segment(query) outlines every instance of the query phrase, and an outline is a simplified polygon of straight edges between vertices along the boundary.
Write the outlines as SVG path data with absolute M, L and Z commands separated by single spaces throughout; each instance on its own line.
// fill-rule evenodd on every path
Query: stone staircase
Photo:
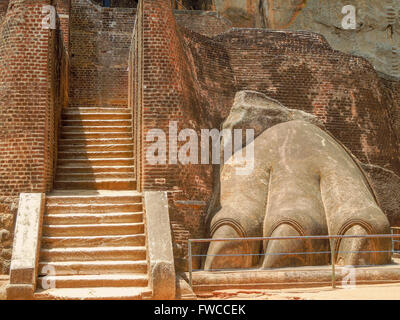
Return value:
M 55 181 L 55 189 L 67 189 L 71 190 L 82 189 L 117 190 L 136 190 L 136 182 L 134 178 L 134 167 L 131 111 L 127 108 L 70 108 L 63 114 L 61 137 L 59 144 L 57 175 Z
M 143 196 L 135 190 L 132 127 L 130 109 L 114 108 L 69 108 L 63 113 L 61 134 L 59 146 L 57 173 L 55 181 L 55 191 L 46 196 L 46 208 L 43 223 L 41 249 L 39 260 L 39 273 L 35 299 L 143 299 L 151 296 L 151 291 L 148 286 L 146 240 L 143 218 Z

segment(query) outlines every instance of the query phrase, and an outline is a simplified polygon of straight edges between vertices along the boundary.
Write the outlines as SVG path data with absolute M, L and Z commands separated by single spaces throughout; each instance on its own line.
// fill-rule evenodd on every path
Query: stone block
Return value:
M 33 298 L 33 294 L 35 289 L 33 285 L 19 284 L 11 284 L 6 287 L 7 299 L 8 300 L 32 300 Z
M 35 283 L 37 275 L 37 269 L 40 246 L 40 238 L 44 208 L 44 194 L 39 193 L 35 194 L 21 193 L 16 223 L 14 238 L 12 257 L 10 275 L 10 283 L 18 285 L 24 284 L 31 285 L 35 287 Z
M 176 290 L 176 282 L 172 241 L 168 205 L 168 200 L 166 192 L 161 192 L 155 191 L 153 192 L 145 192 L 146 229 L 148 242 L 149 267 L 149 278 L 153 293 L 153 299 L 161 300 L 174 299 Z

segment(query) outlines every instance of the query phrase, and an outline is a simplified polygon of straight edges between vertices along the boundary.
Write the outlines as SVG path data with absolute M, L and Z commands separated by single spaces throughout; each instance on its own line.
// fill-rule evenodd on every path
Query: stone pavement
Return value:
M 247 290 L 243 289 L 239 290 L 221 290 L 199 296 L 199 299 L 214 300 L 233 300 L 237 299 L 242 300 L 400 300 L 400 283 L 393 284 L 367 285 L 355 286 L 355 288 L 347 289 L 341 288 L 333 289 L 329 287 L 293 289 L 271 290 Z

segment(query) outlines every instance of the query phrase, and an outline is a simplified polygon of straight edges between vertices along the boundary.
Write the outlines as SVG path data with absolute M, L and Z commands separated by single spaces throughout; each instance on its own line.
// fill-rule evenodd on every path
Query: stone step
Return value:
M 124 246 L 122 247 L 84 247 L 60 248 L 42 249 L 40 253 L 40 261 L 46 261 L 50 262 L 59 261 L 81 261 L 118 260 L 131 261 L 146 260 L 146 248 L 141 246 Z
M 55 225 L 43 225 L 43 236 L 55 237 L 64 236 L 92 236 L 115 235 L 121 235 L 140 234 L 144 233 L 144 223 L 111 223 L 107 224 L 105 223 L 103 224 L 77 224 Z
M 54 275 L 90 275 L 113 274 L 133 274 L 131 273 L 144 274 L 147 272 L 147 263 L 144 259 L 139 261 L 73 261 L 51 262 L 45 262 L 43 261 L 39 263 L 39 275 L 45 276 L 50 275 L 54 272 Z
M 98 288 L 76 288 L 48 289 L 46 290 L 40 289 L 34 294 L 34 299 L 39 300 L 136 300 L 147 299 L 152 296 L 152 291 L 147 287 L 100 287 Z
M 72 127 L 85 127 L 83 128 L 90 127 L 132 127 L 132 121 L 130 120 L 126 120 L 106 119 L 102 119 L 84 120 L 81 119 L 77 120 L 61 120 L 63 128 Z
M 72 180 L 68 181 L 58 180 L 55 181 L 54 185 L 56 189 L 67 190 L 134 190 L 138 187 L 135 179 L 92 179 L 90 180 L 78 180 L 74 181 Z
M 95 166 L 83 165 L 75 166 L 69 165 L 71 166 L 62 165 L 64 166 L 58 166 L 57 169 L 57 174 L 70 174 L 87 173 L 91 174 L 110 173 L 110 174 L 117 173 L 134 173 L 135 171 L 135 167 L 131 165 L 125 166 Z
M 88 151 L 78 152 L 74 151 L 70 152 L 62 151 L 58 152 L 58 157 L 60 160 L 79 159 L 95 159 L 118 158 L 133 158 L 133 151 L 110 151 L 104 150 L 106 151 Z
M 42 237 L 42 248 L 64 248 L 71 247 L 69 248 L 84 247 L 107 247 L 130 246 L 145 246 L 145 234 L 136 234 L 134 235 L 117 235 L 95 236 L 81 237 L 83 236 L 63 237 L 48 237 L 46 236 Z
M 92 133 L 84 132 L 67 132 L 61 131 L 60 138 L 63 139 L 132 139 L 132 132 L 106 132 L 96 133 L 90 132 Z
M 90 146 L 105 145 L 132 145 L 133 147 L 133 142 L 132 138 L 113 138 L 107 139 L 103 138 L 99 138 L 97 139 L 60 139 L 59 142 L 59 147 L 61 150 L 65 147 L 69 147 L 73 146 L 82 147 L 86 148 Z
M 94 214 L 109 213 L 135 213 L 143 211 L 143 206 L 141 202 L 137 203 L 113 204 L 54 204 L 54 205 L 46 203 L 46 214 L 57 214 L 80 213 L 84 213 L 88 214 L 92 213 Z
M 127 193 L 119 192 L 114 192 L 116 193 L 109 192 L 105 194 L 99 194 L 95 195 L 89 194 L 76 194 L 72 195 L 67 192 L 54 192 L 51 194 L 46 196 L 46 204 L 49 205 L 75 204 L 123 204 L 127 203 L 131 204 L 140 203 L 142 202 L 142 195 L 131 192 L 130 191 L 128 196 Z M 110 194 L 119 194 L 114 196 Z
M 56 180 L 59 181 L 69 181 L 88 180 L 109 179 L 134 179 L 135 177 L 133 172 L 126 173 L 111 172 L 105 173 L 73 173 L 75 172 L 69 173 L 70 172 L 63 174 L 57 174 L 56 176 Z
M 91 133 L 128 133 L 132 132 L 132 127 L 130 126 L 115 126 L 111 127 L 97 126 L 64 126 L 60 129 L 63 134 L 72 133 L 84 133 L 82 134 Z
M 59 145 L 59 152 L 74 152 L 78 153 L 99 152 L 115 152 L 128 151 L 133 152 L 131 151 L 135 148 L 133 144 L 114 144 L 110 143 L 110 144 L 87 145 L 83 143 L 84 144 Z
M 57 289 L 58 288 L 73 288 L 96 287 L 106 287 L 110 286 L 115 287 L 125 287 L 129 286 L 142 287 L 146 287 L 148 284 L 148 280 L 147 275 L 141 274 L 131 274 L 127 275 L 121 274 L 108 274 L 106 275 L 83 275 L 61 276 L 46 276 L 46 281 L 41 282 L 41 277 L 39 277 L 38 282 L 38 287 L 41 288 L 44 283 L 54 282 Z
M 104 112 L 100 113 L 100 112 L 97 113 L 88 111 L 88 112 L 83 113 L 75 112 L 71 112 L 65 113 L 62 115 L 62 119 L 67 121 L 74 120 L 103 120 L 101 119 L 110 120 L 128 120 L 132 119 L 132 114 L 128 113 L 112 113 L 108 112 L 108 113 Z
M 132 110 L 128 108 L 112 107 L 70 107 L 66 109 L 65 108 L 63 113 L 66 114 L 74 114 L 79 113 L 77 114 L 95 113 L 99 113 L 118 114 L 124 114 L 129 113 L 127 114 L 132 114 Z
M 122 213 L 105 213 L 101 214 L 91 213 L 79 213 L 55 214 L 46 214 L 44 217 L 44 223 L 47 225 L 56 225 L 79 224 L 98 224 L 121 223 L 139 223 L 143 222 L 143 217 L 142 213 L 120 212 Z
M 100 159 L 58 159 L 58 165 L 61 166 L 66 167 L 89 166 L 134 166 L 135 162 L 136 161 L 132 158 L 107 158 L 103 159 L 99 158 Z

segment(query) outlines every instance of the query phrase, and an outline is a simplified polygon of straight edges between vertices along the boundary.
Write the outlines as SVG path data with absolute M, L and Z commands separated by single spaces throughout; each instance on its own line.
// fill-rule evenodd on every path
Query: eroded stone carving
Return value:
M 253 92 L 241 92 L 236 95 L 235 105 L 223 127 L 239 128 L 244 124 L 256 128 L 254 144 L 254 171 L 250 176 L 236 175 L 235 165 L 225 164 L 221 171 L 220 184 L 220 197 L 221 209 L 210 219 L 210 231 L 212 238 L 265 237 L 329 235 L 380 234 L 390 233 L 389 221 L 378 205 L 373 191 L 361 167 L 343 146 L 328 133 L 308 120 L 314 120 L 306 115 L 288 110 L 277 102 L 261 94 Z M 262 268 L 327 264 L 330 260 L 330 254 L 277 255 L 281 253 L 320 252 L 330 252 L 330 245 L 328 240 L 300 240 L 276 240 L 265 242 L 228 241 L 211 243 L 208 250 L 208 256 L 204 264 L 205 270 L 260 266 Z M 389 263 L 391 259 L 391 252 L 375 253 L 352 253 L 348 251 L 367 251 L 372 250 L 391 251 L 391 239 L 345 239 L 337 243 L 336 263 L 347 265 Z M 240 253 L 254 254 L 268 253 L 264 256 L 214 256 L 221 254 L 237 254 Z

